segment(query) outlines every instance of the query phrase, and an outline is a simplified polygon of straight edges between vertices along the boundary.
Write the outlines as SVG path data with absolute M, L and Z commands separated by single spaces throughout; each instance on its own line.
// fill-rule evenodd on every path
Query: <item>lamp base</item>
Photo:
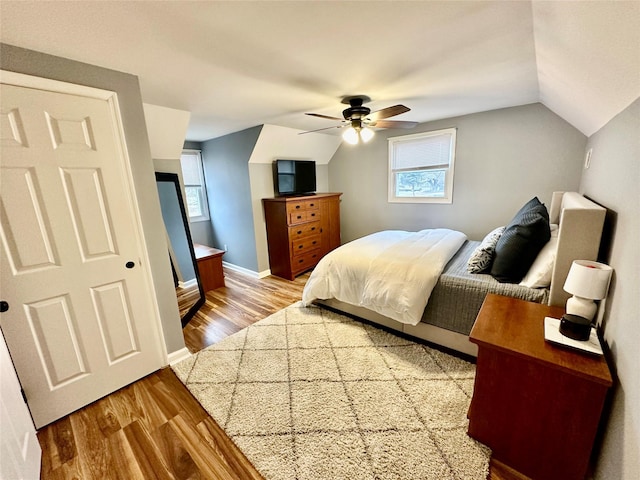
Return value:
M 597 306 L 593 300 L 581 297 L 574 295 L 567 300 L 566 305 L 566 313 L 569 314 L 582 317 L 588 319 L 589 321 L 593 319 L 597 310 Z
M 591 320 L 577 315 L 567 314 L 562 316 L 560 323 L 559 330 L 562 335 L 575 340 L 585 341 L 589 339 L 591 332 Z

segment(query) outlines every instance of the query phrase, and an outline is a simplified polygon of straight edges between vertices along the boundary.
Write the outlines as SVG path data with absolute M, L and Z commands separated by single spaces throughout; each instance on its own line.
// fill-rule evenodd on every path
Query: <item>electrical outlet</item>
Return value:
M 592 153 L 592 149 L 589 149 L 586 154 L 584 165 L 584 169 L 588 169 L 590 168 Z

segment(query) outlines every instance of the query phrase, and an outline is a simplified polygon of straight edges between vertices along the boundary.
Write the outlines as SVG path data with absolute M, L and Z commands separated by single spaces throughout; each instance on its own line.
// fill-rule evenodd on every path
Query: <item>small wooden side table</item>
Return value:
M 205 292 L 225 286 L 222 263 L 222 257 L 225 252 L 221 250 L 204 245 L 194 243 L 194 249 L 201 281 Z
M 470 341 L 478 345 L 477 369 L 473 396 L 469 411 L 469 435 L 491 448 L 494 458 L 532 479 L 557 480 L 584 479 L 607 392 L 612 385 L 612 378 L 604 357 L 570 350 L 546 342 L 544 336 L 544 316 L 560 318 L 564 309 L 491 294 L 485 299 L 470 335 Z

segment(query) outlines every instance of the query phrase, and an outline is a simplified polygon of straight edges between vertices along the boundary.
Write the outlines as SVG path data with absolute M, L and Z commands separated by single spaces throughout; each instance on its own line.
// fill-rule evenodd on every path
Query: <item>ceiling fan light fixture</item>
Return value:
M 364 95 L 356 95 L 343 97 L 342 103 L 350 105 L 347 109 L 343 110 L 343 114 L 344 120 L 322 114 L 308 113 L 306 115 L 333 120 L 341 120 L 341 125 L 325 128 L 346 128 L 342 134 L 343 140 L 352 145 L 357 145 L 361 140 L 364 144 L 368 142 L 374 137 L 375 132 L 367 127 L 390 128 L 414 128 L 419 122 L 387 120 L 388 118 L 408 112 L 410 109 L 403 105 L 396 105 L 372 112 L 369 108 L 364 106 L 363 103 L 369 102 L 370 98 Z M 324 129 L 318 129 L 300 133 L 316 132 Z
M 369 128 L 365 127 L 361 129 L 359 133 L 361 138 L 364 143 L 366 143 L 372 139 L 374 135 L 374 131 Z
M 352 127 L 348 127 L 343 133 L 342 138 L 348 143 L 352 145 L 356 145 L 358 143 L 359 137 L 358 133 L 356 129 Z

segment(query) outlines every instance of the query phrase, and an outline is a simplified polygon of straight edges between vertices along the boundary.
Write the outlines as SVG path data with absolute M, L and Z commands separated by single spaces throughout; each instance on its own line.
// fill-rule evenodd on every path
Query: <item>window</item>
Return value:
M 456 134 L 456 128 L 442 130 L 389 138 L 389 185 L 388 198 L 389 202 L 410 203 L 452 203 L 454 162 Z
M 207 200 L 201 155 L 200 151 L 196 150 L 183 150 L 181 157 L 181 165 L 185 187 L 186 203 L 189 217 L 191 221 L 202 221 L 210 219 L 207 204 Z

